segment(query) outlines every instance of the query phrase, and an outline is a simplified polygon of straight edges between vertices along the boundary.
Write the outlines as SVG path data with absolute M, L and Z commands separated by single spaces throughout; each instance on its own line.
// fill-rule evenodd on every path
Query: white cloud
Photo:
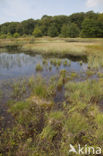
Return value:
M 88 8 L 92 8 L 97 7 L 103 5 L 103 0 L 87 0 L 86 4 Z

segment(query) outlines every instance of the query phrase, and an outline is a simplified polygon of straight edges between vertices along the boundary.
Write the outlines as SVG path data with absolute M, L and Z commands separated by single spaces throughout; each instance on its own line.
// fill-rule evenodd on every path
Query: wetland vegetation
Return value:
M 103 73 L 103 37 L 103 25 L 103 14 L 91 11 L 86 13 L 76 13 L 69 16 L 44 16 L 39 20 L 30 19 L 22 22 L 11 22 L 0 25 L 0 156 L 74 156 L 74 154 L 69 152 L 70 147 L 69 146 L 71 143 L 76 148 L 80 143 L 83 147 L 86 145 L 103 149 Z M 98 37 L 100 38 L 93 38 Z
M 28 37 L 26 38 L 10 39 L 0 40 L 0 47 L 2 47 L 0 55 L 0 120 L 0 154 L 4 156 L 13 155 L 21 156 L 25 155 L 40 156 L 44 155 L 45 156 L 60 156 L 58 155 L 68 156 L 69 144 L 72 144 L 76 147 L 78 143 L 83 145 L 87 144 L 91 146 L 98 146 L 103 148 L 103 136 L 102 132 L 103 126 L 103 67 L 102 63 L 103 57 L 103 39 L 83 39 L 47 38 L 49 37 L 39 38 Z M 14 45 L 20 48 L 13 49 Z M 9 51 L 11 47 L 13 51 Z

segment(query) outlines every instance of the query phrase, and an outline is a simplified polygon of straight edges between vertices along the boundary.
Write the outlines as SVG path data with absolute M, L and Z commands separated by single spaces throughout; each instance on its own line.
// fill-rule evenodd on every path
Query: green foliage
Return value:
M 36 27 L 33 32 L 33 35 L 36 37 L 41 37 L 42 36 L 42 32 L 40 28 L 38 27 Z
M 20 36 L 19 33 L 14 33 L 13 37 L 16 38 L 18 38 Z
M 88 123 L 86 118 L 82 116 L 82 117 L 81 119 L 81 114 L 75 112 L 75 113 L 72 114 L 69 119 L 68 118 L 65 124 L 66 127 L 68 131 L 74 134 L 77 134 L 81 132 L 82 131 L 86 131 L 88 128 Z
M 64 156 L 68 156 L 69 146 L 67 145 L 72 143 L 76 148 L 80 144 L 84 145 L 88 144 L 89 145 L 93 145 L 97 147 L 103 147 L 103 114 L 99 109 L 98 105 L 103 96 L 103 79 L 96 81 L 73 82 L 73 81 L 65 83 L 64 91 L 66 95 L 65 97 L 65 101 L 61 102 L 62 107 L 59 109 L 55 109 L 55 104 L 52 103 L 49 93 L 53 87 L 53 93 L 56 89 L 58 80 L 54 77 L 48 84 L 44 79 L 40 77 L 34 78 L 33 77 L 29 79 L 29 83 L 28 85 L 33 91 L 31 95 L 28 99 L 17 101 L 16 100 L 9 102 L 8 107 L 9 105 L 9 110 L 12 114 L 15 120 L 15 124 L 9 129 L 3 130 L 0 136 L 0 151 L 2 155 L 38 155 L 58 156 L 59 154 Z M 65 73 L 65 71 L 61 71 L 61 76 Z M 49 95 L 49 101 L 47 95 Z
M 45 15 L 39 20 L 29 19 L 22 22 L 8 22 L 1 25 L 0 26 L 0 34 L 4 34 L 5 35 L 9 33 L 12 35 L 16 33 L 17 33 L 23 36 L 24 34 L 29 35 L 33 35 L 36 37 L 47 36 L 54 37 L 58 36 L 63 37 L 70 37 L 74 38 L 75 37 L 79 37 L 81 33 L 81 37 L 103 37 L 103 15 L 99 13 L 95 13 L 92 11 L 90 11 L 86 13 L 80 12 L 82 13 L 75 13 L 69 16 L 62 15 L 56 16 L 49 16 Z
M 80 30 L 79 29 L 75 23 L 71 23 L 73 24 L 70 24 L 68 32 L 69 37 L 73 38 L 78 37 L 79 37 Z
M 62 27 L 61 32 L 61 36 L 64 37 L 68 37 L 69 36 L 68 33 L 68 25 L 64 24 Z
M 80 32 L 79 29 L 75 23 L 72 23 L 68 25 L 63 25 L 62 29 L 61 30 L 61 35 L 64 37 L 72 37 L 70 38 L 78 37 Z
M 86 19 L 83 21 L 81 35 L 83 37 L 91 37 L 89 38 L 98 37 L 103 37 L 103 23 L 101 21 L 93 19 Z
M 16 102 L 15 105 L 14 103 L 10 110 L 12 113 L 16 113 L 23 110 L 28 108 L 30 104 L 29 102 L 22 101 L 18 101 L 20 102 Z M 11 101 L 9 104 L 9 106 L 13 103 L 15 102 Z
M 58 31 L 56 26 L 55 25 L 51 25 L 48 30 L 48 36 L 53 37 L 59 36 L 58 35 Z
M 1 34 L 0 37 L 2 39 L 4 39 L 8 36 L 5 34 Z

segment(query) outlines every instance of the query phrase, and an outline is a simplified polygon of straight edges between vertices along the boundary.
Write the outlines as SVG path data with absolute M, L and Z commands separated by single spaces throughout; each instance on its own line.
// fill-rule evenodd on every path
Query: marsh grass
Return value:
M 47 37 L 34 39 L 35 38 L 29 37 L 25 37 L 27 38 L 8 39 L 0 39 L 0 47 L 2 48 L 6 48 L 8 47 L 12 49 L 14 47 L 20 51 L 27 52 L 28 54 L 28 51 L 33 54 L 39 54 L 47 56 L 64 57 L 69 57 L 71 56 L 76 58 L 77 57 L 81 58 L 86 57 L 88 57 L 88 66 L 89 68 L 98 69 L 99 67 L 103 67 L 103 46 L 102 44 L 103 40 L 101 39 L 83 39 L 83 42 L 82 39 L 76 39 L 76 41 L 75 43 L 73 38 L 73 42 L 69 42 L 65 41 L 70 39 L 56 38 L 51 38 Z M 60 66 L 60 60 L 57 64 L 55 60 L 54 63 L 55 65 Z M 80 65 L 82 65 L 82 63 L 80 60 Z
M 12 97 L 15 98 L 19 99 L 22 98 L 23 95 L 26 94 L 26 90 L 27 88 L 25 84 L 27 82 L 23 81 L 19 82 L 21 81 L 17 82 L 13 82 L 12 87 L 13 91 L 12 92 Z
M 82 60 L 79 62 L 81 66 L 83 65 L 83 61 Z
M 103 78 L 103 73 L 99 72 L 97 74 L 99 78 Z
M 53 95 L 54 91 L 56 90 L 57 84 L 59 81 L 58 77 L 53 77 L 49 83 L 47 84 L 46 80 L 41 77 L 31 77 L 28 84 L 32 89 L 32 93 L 30 97 L 24 100 L 14 101 L 9 102 L 9 110 L 12 114 L 15 119 L 16 123 L 13 129 L 7 130 L 1 134 L 0 138 L 1 137 L 3 141 L 1 145 L 0 141 L 0 147 L 1 153 L 5 154 L 15 155 L 19 153 L 21 155 L 25 153 L 27 155 L 42 155 L 43 152 L 45 156 L 48 154 L 54 155 L 58 155 L 59 152 L 62 155 L 68 156 L 68 151 L 69 149 L 68 144 L 73 143 L 76 147 L 79 143 L 86 144 L 91 144 L 102 147 L 102 141 L 103 137 L 102 133 L 103 127 L 103 114 L 99 110 L 99 103 L 103 97 L 103 79 L 96 81 L 92 80 L 92 81 L 88 80 L 83 82 L 77 82 L 69 81 L 64 84 L 65 94 L 65 101 L 63 101 L 63 108 L 55 111 L 53 102 L 50 99 L 50 95 Z M 65 71 L 61 71 L 61 78 L 65 77 Z M 9 151 L 6 150 L 8 143 L 9 145 Z
M 68 156 L 69 147 L 68 145 L 72 143 L 76 148 L 78 144 L 87 145 L 85 144 L 97 146 L 103 148 L 103 114 L 100 110 L 99 105 L 103 97 L 103 79 L 101 73 L 97 73 L 100 79 L 96 80 L 88 80 L 80 82 L 76 81 L 70 81 L 78 77 L 77 73 L 72 72 L 71 74 L 66 72 L 66 70 L 61 70 L 59 75 L 53 77 L 48 81 L 42 78 L 41 76 L 35 77 L 32 76 L 28 81 L 22 83 L 22 85 L 15 83 L 13 87 L 14 97 L 13 101 L 11 100 L 8 105 L 9 109 L 13 116 L 16 124 L 9 130 L 5 130 L 1 133 L 0 138 L 3 141 L 0 141 L 0 152 L 4 155 L 34 155 L 43 156 L 41 155 L 56 156 L 60 155 L 63 156 Z M 76 39 L 72 41 L 67 39 L 63 39 L 53 38 L 55 39 L 49 38 L 39 38 L 35 40 L 35 43 L 27 44 L 30 40 L 30 38 L 25 38 L 23 39 L 18 39 L 18 42 L 22 42 L 24 48 L 35 50 L 40 50 L 41 53 L 46 53 L 63 56 L 64 55 L 73 53 L 74 49 L 74 55 L 83 55 L 87 52 L 88 56 L 90 69 L 91 68 L 95 69 L 88 71 L 87 75 L 91 75 L 90 71 L 95 71 L 96 73 L 98 67 L 102 64 L 102 57 L 103 56 L 99 57 L 102 45 L 100 47 L 100 40 L 98 41 L 94 39 Z M 63 107 L 59 109 L 55 110 L 55 105 L 53 100 L 56 94 L 57 87 L 64 87 L 64 92 L 65 100 L 59 102 Z M 25 93 L 27 85 L 30 88 L 31 92 L 30 96 L 26 98 L 22 99 L 16 97 L 22 97 Z M 64 82 L 65 79 L 69 79 Z M 98 48 L 94 51 L 94 50 L 95 48 Z M 98 54 L 95 52 L 98 51 Z M 55 62 L 58 62 L 57 59 Z M 89 54 L 92 53 L 92 55 Z M 55 63 L 53 64 L 59 64 Z
M 75 72 L 72 72 L 70 73 L 71 79 L 77 78 L 78 76 L 79 75 Z
M 38 72 L 43 71 L 43 66 L 41 64 L 37 64 L 35 68 L 37 72 L 38 71 L 40 71 Z
M 59 67 L 60 66 L 62 62 L 61 59 L 51 59 L 50 61 L 51 65 L 53 65 Z
M 69 60 L 69 62 L 68 66 L 71 66 L 71 60 Z
M 0 89 L 0 101 L 2 97 L 3 95 L 3 93 Z
M 45 59 L 44 58 L 42 62 L 44 65 L 48 65 L 48 61 Z
M 50 64 L 49 69 L 50 72 L 52 70 L 52 66 Z
M 66 58 L 63 63 L 64 66 L 67 66 L 68 64 L 68 60 Z
M 91 70 L 87 70 L 86 73 L 87 76 L 89 77 L 94 75 L 95 73 L 96 75 L 96 72 Z

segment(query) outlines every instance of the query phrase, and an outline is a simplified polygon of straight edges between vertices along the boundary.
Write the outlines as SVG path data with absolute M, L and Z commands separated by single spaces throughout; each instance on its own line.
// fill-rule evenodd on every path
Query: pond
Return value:
M 16 53 L 12 54 L 8 53 L 0 53 L 0 80 L 4 80 L 14 78 L 19 78 L 27 76 L 27 77 L 33 75 L 35 76 L 36 75 L 39 73 L 40 74 L 44 77 L 48 77 L 47 78 L 59 73 L 60 71 L 65 69 L 68 72 L 78 72 L 76 73 L 85 72 L 87 69 L 87 63 L 86 63 L 81 60 L 82 61 L 73 61 L 69 59 L 65 58 L 60 59 L 52 58 L 44 58 L 43 56 L 39 55 L 32 56 L 28 54 L 20 53 Z M 36 68 L 37 64 L 40 64 L 42 66 L 43 70 L 41 71 L 37 71 Z
M 81 81 L 87 79 L 86 71 L 87 72 L 88 70 L 88 63 L 84 60 L 81 58 L 61 58 L 49 57 L 45 57 L 41 55 L 35 55 L 20 53 L 9 53 L 5 52 L 1 53 L 0 54 L 0 90 L 2 94 L 2 98 L 0 100 L 0 115 L 3 118 L 0 126 L 5 128 L 10 126 L 8 125 L 12 125 L 13 121 L 11 114 L 8 113 L 8 108 L 6 104 L 9 100 L 13 99 L 12 95 L 13 91 L 12 85 L 17 83 L 16 82 L 16 81 L 22 83 L 22 81 L 24 78 L 28 78 L 27 79 L 32 76 L 36 76 L 39 74 L 41 74 L 43 78 L 47 79 L 48 81 L 51 77 L 55 76 L 59 76 L 60 71 L 65 70 L 67 75 L 67 77 L 70 73 L 74 79 L 70 79 L 72 80 Z M 63 86 L 61 90 L 57 90 L 55 95 L 54 97 L 55 109 L 61 108 L 62 104 L 61 104 L 64 100 L 64 88 Z M 22 98 L 24 99 L 30 96 L 31 92 L 28 87 L 28 85 L 25 87 L 27 88 L 25 93 Z M 97 75 L 93 74 L 92 75 L 90 78 L 95 79 Z M 76 74 L 79 76 L 75 77 L 75 75 Z

